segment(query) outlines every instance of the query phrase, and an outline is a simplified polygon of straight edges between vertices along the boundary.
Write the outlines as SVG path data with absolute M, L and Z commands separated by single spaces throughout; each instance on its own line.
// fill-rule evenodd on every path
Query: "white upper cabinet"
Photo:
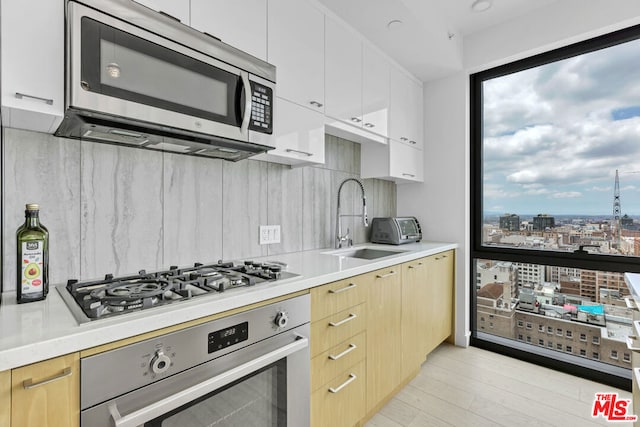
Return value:
M 400 70 L 392 66 L 390 73 L 389 120 L 389 138 L 423 149 L 422 122 L 422 86 L 409 77 Z
M 277 95 L 296 103 L 320 112 L 324 112 L 324 14 L 307 1 L 295 0 L 268 0 L 268 62 L 276 66 Z
M 267 0 L 191 0 L 191 26 L 200 31 L 205 32 L 220 39 L 225 43 L 244 51 L 258 58 L 267 61 Z
M 364 43 L 363 48 L 362 105 L 363 117 L 362 124 L 364 129 L 386 137 L 388 136 L 389 107 L 389 102 L 390 66 L 388 61 L 376 50 Z
M 332 118 L 343 121 L 358 127 L 362 127 L 362 43 L 360 38 L 352 31 L 329 17 L 325 17 L 325 115 Z
M 189 0 L 133 0 L 135 1 L 157 11 L 162 12 L 174 18 L 178 19 L 182 23 L 186 25 L 190 25 L 190 4 Z
M 252 157 L 256 160 L 262 160 L 296 166 L 311 164 L 324 164 L 325 147 L 324 114 L 300 106 L 277 96 L 274 107 L 274 131 L 275 149 L 265 153 Z
M 2 0 L 1 5 L 2 10 L 0 23 L 2 62 L 1 72 L 2 114 L 3 126 L 12 127 L 44 132 L 53 132 L 61 122 L 64 111 L 64 1 L 32 0 L 28 2 L 21 0 Z
M 411 183 L 424 181 L 424 152 L 421 150 L 408 144 L 393 140 L 389 140 L 388 145 L 370 144 L 364 144 L 361 148 L 361 176 L 363 179 L 370 178 L 377 178 L 391 180 L 397 183 Z

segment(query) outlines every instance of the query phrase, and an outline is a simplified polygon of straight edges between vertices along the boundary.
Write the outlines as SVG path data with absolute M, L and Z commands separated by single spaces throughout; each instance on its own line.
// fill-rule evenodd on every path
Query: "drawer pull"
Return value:
M 335 361 L 336 360 L 337 360 L 348 354 L 357 348 L 358 347 L 354 344 L 349 344 L 349 347 L 345 350 L 337 355 L 329 355 L 328 358 Z
M 412 177 L 410 178 L 415 178 L 415 174 L 406 173 L 402 173 L 403 176 Z
M 329 325 L 333 327 L 337 327 L 342 325 L 357 318 L 357 315 L 353 313 L 350 313 L 348 317 L 338 322 L 329 322 Z
M 640 351 L 640 347 L 635 347 L 634 344 L 634 340 L 638 339 L 637 338 L 636 336 L 630 335 L 626 338 L 626 344 L 628 349 L 635 352 Z
M 624 300 L 627 308 L 632 309 L 637 309 L 637 307 L 634 300 L 633 302 L 630 297 L 625 297 Z
M 355 374 L 351 373 L 346 381 L 336 388 L 329 388 L 328 391 L 332 393 L 337 393 L 352 382 L 357 378 Z
M 45 98 L 26 94 L 16 92 L 15 94 L 15 98 L 20 99 L 26 98 L 30 98 L 36 100 L 42 101 L 49 105 L 53 105 L 54 100 L 52 99 Z
M 409 265 L 408 268 L 411 269 L 419 268 L 420 267 L 424 265 L 422 264 L 424 263 L 420 262 L 417 264 L 413 265 Z
M 299 150 L 288 148 L 285 151 L 288 153 L 297 153 L 305 155 L 309 157 L 313 156 L 313 153 Z
M 315 107 L 319 108 L 323 106 L 323 104 L 317 101 L 310 101 L 309 104 Z
M 331 289 L 327 292 L 334 294 L 337 294 L 342 292 L 347 291 L 356 287 L 357 287 L 357 284 L 353 283 L 349 283 L 349 285 L 345 287 L 338 289 L 335 290 Z
M 383 279 L 381 278 L 386 278 L 398 274 L 394 271 L 391 271 L 388 273 L 380 275 L 376 275 L 376 278 Z
M 39 386 L 50 383 L 69 376 L 72 375 L 71 367 L 66 367 L 61 373 L 53 376 L 53 377 L 34 383 L 32 378 L 23 381 L 23 385 L 24 389 L 32 389 Z

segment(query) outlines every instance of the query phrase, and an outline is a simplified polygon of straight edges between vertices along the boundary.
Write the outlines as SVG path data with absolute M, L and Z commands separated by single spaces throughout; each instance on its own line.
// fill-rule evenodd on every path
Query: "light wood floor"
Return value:
M 624 422 L 607 422 L 601 417 L 594 419 L 591 414 L 595 393 L 606 393 L 617 392 L 620 398 L 631 399 L 631 393 L 484 350 L 472 347 L 466 349 L 443 344 L 430 355 L 416 378 L 396 395 L 365 427 L 432 426 L 559 426 L 568 427 L 606 425 L 619 427 L 632 425 Z

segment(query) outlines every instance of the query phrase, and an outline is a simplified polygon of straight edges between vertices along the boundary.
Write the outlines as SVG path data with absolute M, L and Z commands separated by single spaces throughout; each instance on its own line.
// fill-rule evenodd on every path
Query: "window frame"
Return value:
M 482 241 L 483 211 L 483 161 L 482 157 L 483 145 L 483 110 L 482 85 L 484 81 L 606 48 L 630 41 L 640 39 L 640 25 L 635 25 L 553 50 L 471 74 L 469 78 L 470 156 L 470 248 L 468 252 L 468 262 L 474 272 L 476 267 L 476 260 L 485 259 L 554 266 L 611 272 L 633 272 L 640 273 L 640 257 L 618 255 L 566 252 L 491 246 L 484 246 Z M 475 284 L 475 274 L 470 274 L 470 313 L 471 345 L 495 351 L 545 366 L 567 372 L 627 390 L 631 390 L 631 376 L 624 373 L 608 371 L 601 361 L 596 366 L 588 363 L 592 359 L 584 356 L 584 361 L 569 362 L 559 358 L 546 349 L 540 353 L 535 353 L 531 350 L 522 348 L 513 340 L 514 345 L 505 342 L 510 340 L 493 340 L 477 329 L 476 306 L 477 290 Z

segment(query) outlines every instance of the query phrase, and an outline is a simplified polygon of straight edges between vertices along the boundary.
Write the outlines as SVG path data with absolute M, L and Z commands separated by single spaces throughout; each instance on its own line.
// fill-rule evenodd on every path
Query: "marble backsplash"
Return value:
M 71 278 L 86 280 L 112 273 L 117 275 L 136 272 L 141 269 L 156 270 L 176 265 L 256 257 L 297 251 L 332 247 L 334 243 L 337 188 L 343 179 L 360 176 L 360 145 L 334 136 L 326 135 L 326 161 L 325 165 L 296 168 L 254 160 L 245 160 L 237 163 L 59 138 L 46 134 L 3 128 L 2 284 L 4 292 L 15 290 L 16 265 L 15 231 L 24 220 L 24 204 L 38 202 L 41 206 L 41 220 L 50 231 L 50 278 L 52 283 L 62 283 Z M 384 180 L 365 179 L 369 218 L 396 215 L 396 184 Z M 342 201 L 343 213 L 361 213 L 361 202 L 358 187 L 352 183 L 344 186 Z M 281 224 L 281 244 L 259 245 L 258 236 L 259 225 Z M 343 218 L 343 229 L 350 228 L 355 244 L 368 241 L 367 231 L 356 218 Z

